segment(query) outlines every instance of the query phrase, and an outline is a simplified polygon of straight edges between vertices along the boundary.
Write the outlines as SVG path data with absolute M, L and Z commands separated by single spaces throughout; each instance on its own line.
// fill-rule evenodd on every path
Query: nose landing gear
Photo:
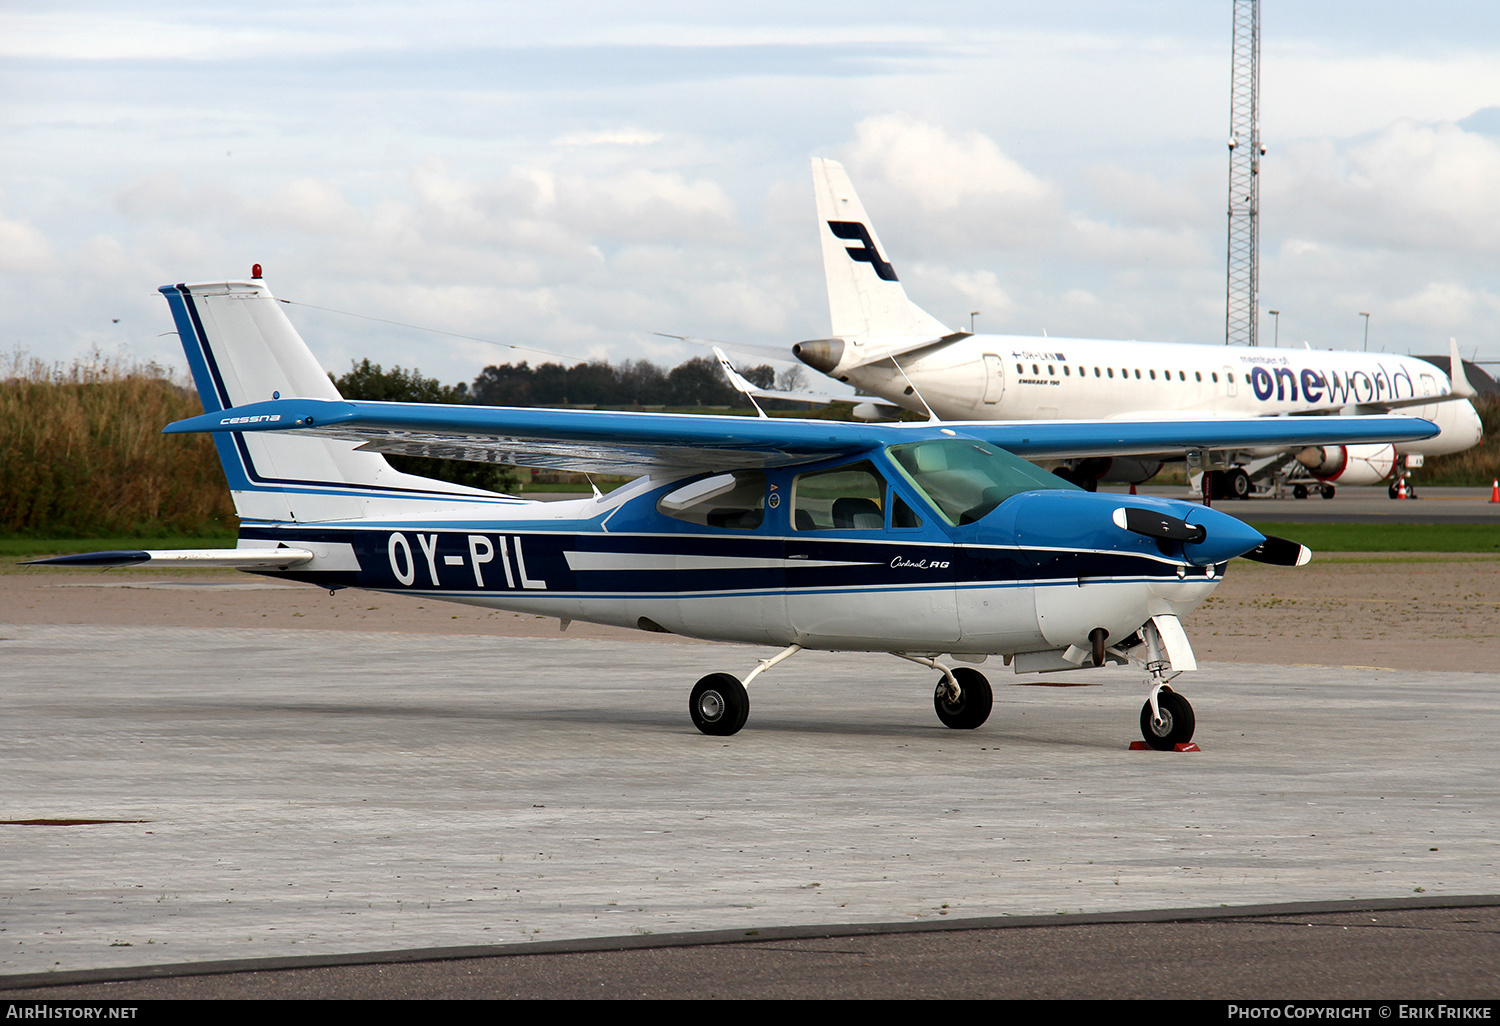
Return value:
M 1191 740 L 1195 729 L 1195 717 L 1191 706 L 1187 700 L 1164 685 L 1142 707 L 1140 722 L 1142 735 L 1147 745 L 1158 751 L 1173 751 L 1176 745 L 1185 744 Z

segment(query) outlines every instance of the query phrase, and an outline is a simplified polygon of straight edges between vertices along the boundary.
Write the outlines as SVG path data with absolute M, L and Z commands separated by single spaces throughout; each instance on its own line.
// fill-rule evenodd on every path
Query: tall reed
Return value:
M 195 391 L 155 364 L 130 365 L 98 355 L 65 367 L 16 353 L 0 386 L 0 532 L 25 535 L 88 537 L 218 533 L 237 529 L 237 519 L 212 441 L 207 436 L 161 435 L 163 425 L 203 412 Z

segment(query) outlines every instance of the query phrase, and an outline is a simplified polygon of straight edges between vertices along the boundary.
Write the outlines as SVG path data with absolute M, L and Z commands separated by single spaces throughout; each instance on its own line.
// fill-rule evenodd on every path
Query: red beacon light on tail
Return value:
M 262 265 L 256 262 L 252 267 L 252 271 L 251 278 L 255 280 L 259 280 L 263 278 L 262 269 Z

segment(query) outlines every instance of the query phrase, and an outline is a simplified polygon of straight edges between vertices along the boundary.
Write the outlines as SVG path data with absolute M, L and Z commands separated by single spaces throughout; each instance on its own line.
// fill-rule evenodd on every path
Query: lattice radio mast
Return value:
M 1264 152 L 1260 142 L 1258 116 L 1260 37 L 1259 0 L 1234 0 L 1229 168 L 1226 344 L 1258 345 L 1258 241 L 1259 165 Z

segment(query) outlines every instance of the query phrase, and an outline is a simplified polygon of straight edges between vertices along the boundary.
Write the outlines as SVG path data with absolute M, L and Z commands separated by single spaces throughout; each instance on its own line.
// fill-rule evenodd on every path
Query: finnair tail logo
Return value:
M 860 247 L 848 247 L 847 251 L 854 261 L 870 263 L 879 277 L 887 281 L 898 281 L 897 276 L 891 264 L 882 258 L 875 246 L 868 229 L 862 222 L 830 221 L 829 226 L 835 236 L 839 239 L 862 242 Z

